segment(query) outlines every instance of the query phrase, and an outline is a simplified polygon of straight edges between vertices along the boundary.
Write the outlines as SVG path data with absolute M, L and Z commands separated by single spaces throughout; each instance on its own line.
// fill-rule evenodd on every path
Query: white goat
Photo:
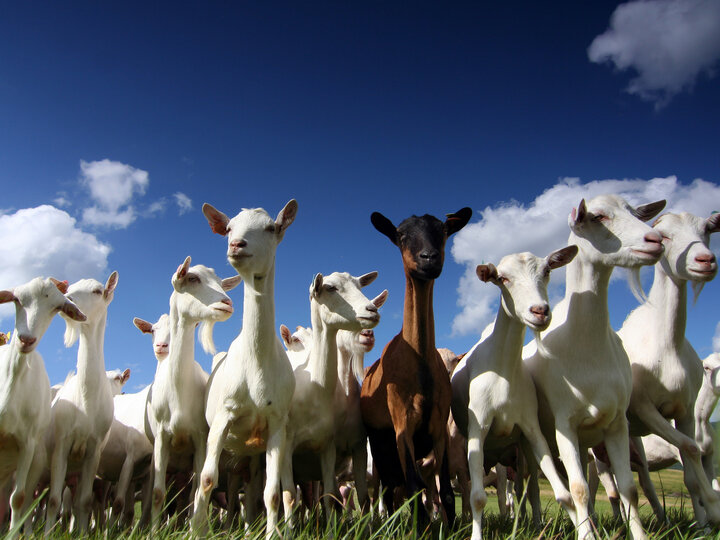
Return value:
M 194 471 L 192 493 L 197 487 L 197 481 L 206 454 L 207 426 L 204 413 L 204 397 L 208 375 L 194 359 L 194 331 L 199 322 L 204 323 L 200 335 L 202 346 L 208 352 L 215 352 L 212 337 L 212 329 L 215 322 L 227 320 L 233 313 L 232 303 L 225 291 L 230 290 L 240 282 L 237 276 L 221 280 L 212 269 L 202 265 L 190 266 L 191 259 L 189 255 L 172 276 L 173 293 L 170 298 L 169 324 L 170 330 L 170 345 L 167 359 L 158 363 L 147 404 L 147 436 L 153 443 L 153 478 L 152 511 L 153 528 L 157 530 L 166 493 L 166 474 L 169 461 L 180 460 L 179 468 Z M 193 457 L 191 465 L 187 466 L 189 457 Z
M 86 531 L 92 506 L 92 489 L 101 453 L 113 419 L 113 399 L 111 386 L 106 374 L 104 362 L 104 338 L 108 307 L 113 299 L 118 280 L 118 272 L 112 272 L 105 285 L 93 279 L 83 279 L 69 286 L 65 296 L 72 301 L 86 314 L 87 320 L 80 322 L 66 316 L 65 346 L 70 347 L 79 339 L 77 362 L 77 373 L 68 378 L 53 400 L 51 425 L 47 432 L 46 443 L 51 457 L 49 498 L 47 504 L 45 531 L 46 535 L 56 523 L 68 472 L 80 472 L 77 491 L 73 504 L 76 528 L 81 531 Z
M 152 323 L 136 317 L 133 320 L 134 325 L 142 332 L 146 334 L 150 334 L 152 337 L 153 350 L 156 358 L 159 362 L 163 360 L 169 355 L 170 331 L 169 318 L 168 314 L 162 314 L 156 323 Z
M 661 235 L 665 253 L 655 268 L 654 278 L 647 302 L 632 311 L 618 332 L 632 367 L 632 392 L 628 412 L 631 434 L 635 436 L 653 432 L 679 448 L 682 458 L 685 483 L 693 501 L 696 520 L 702 525 L 709 519 L 715 525 L 720 524 L 720 497 L 712 488 L 703 468 L 700 448 L 695 440 L 696 432 L 694 404 L 702 383 L 703 367 L 700 358 L 685 337 L 687 314 L 687 282 L 692 281 L 695 288 L 715 278 L 718 263 L 709 247 L 710 234 L 720 230 L 720 213 L 706 219 L 687 213 L 674 214 L 670 213 L 660 217 L 654 225 L 654 230 Z M 636 439 L 636 444 L 642 461 L 642 444 Z M 656 510 L 662 517 L 662 509 L 658 504 Z M 674 419 L 675 427 L 669 424 L 668 419 Z
M 593 538 L 593 526 L 590 521 L 589 492 L 585 474 L 588 448 L 604 441 L 617 478 L 620 492 L 633 538 L 646 538 L 638 513 L 638 496 L 630 467 L 628 424 L 625 414 L 629 402 L 632 380 L 628 358 L 620 340 L 610 326 L 607 298 L 610 276 L 615 266 L 634 268 L 657 262 L 663 250 L 661 235 L 642 222 L 655 216 L 664 206 L 664 201 L 633 208 L 619 196 L 605 195 L 593 198 L 586 204 L 584 200 L 572 212 L 568 222 L 571 230 L 569 244 L 577 244 L 580 252 L 567 267 L 565 297 L 555 308 L 552 322 L 543 336 L 541 350 L 531 341 L 522 352 L 537 388 L 541 428 L 549 444 L 555 443 L 567 472 L 570 490 L 577 514 L 577 531 L 580 538 Z
M 31 502 L 34 489 L 46 463 L 46 451 L 43 439 L 51 418 L 50 407 L 51 396 L 49 379 L 41 356 L 35 349 L 48 327 L 54 315 L 60 311 L 73 320 L 84 321 L 86 317 L 75 304 L 62 295 L 67 289 L 67 283 L 52 279 L 35 278 L 28 283 L 9 290 L 0 290 L 0 303 L 14 302 L 16 311 L 15 326 L 10 343 L 0 348 L 0 486 L 9 481 L 14 473 L 14 488 L 10 500 L 12 515 L 10 529 L 13 536 L 18 534 L 22 518 Z M 26 533 L 31 525 L 26 522 Z
M 456 423 L 462 434 L 467 437 L 468 448 L 467 453 L 472 488 L 470 498 L 473 517 L 472 538 L 478 540 L 482 537 L 482 514 L 487 501 L 484 485 L 485 458 L 521 442 L 529 460 L 534 456 L 551 484 L 556 498 L 575 520 L 572 499 L 556 470 L 547 443 L 540 430 L 537 411 L 538 407 L 534 384 L 521 358 L 526 325 L 538 334 L 550 325 L 551 317 L 547 296 L 547 286 L 551 270 L 567 265 L 577 254 L 577 247 L 572 245 L 554 252 L 544 259 L 528 253 L 515 254 L 504 257 L 496 267 L 491 264 L 477 266 L 476 272 L 480 281 L 493 283 L 500 288 L 502 296 L 492 333 L 484 340 L 479 341 L 463 358 L 455 369 L 451 380 L 453 391 L 452 412 Z M 489 459 L 493 465 L 497 459 Z
M 218 465 L 222 451 L 227 450 L 234 456 L 251 456 L 251 474 L 257 474 L 260 454 L 265 452 L 267 477 L 263 496 L 267 513 L 267 537 L 275 533 L 280 497 L 280 482 L 282 473 L 283 503 L 288 517 L 294 501 L 295 493 L 291 470 L 280 471 L 285 459 L 287 421 L 295 385 L 292 369 L 275 329 L 274 285 L 276 248 L 296 216 L 297 202 L 291 199 L 274 220 L 262 209 L 245 209 L 232 219 L 206 203 L 202 210 L 214 232 L 228 237 L 227 259 L 244 280 L 243 329 L 230 346 L 226 357 L 216 367 L 209 381 L 206 393 L 206 418 L 210 428 L 207 443 L 207 455 L 196 494 L 192 526 L 195 534 L 203 534 L 207 525 L 207 508 L 212 489 L 218 485 Z M 253 501 L 255 497 L 250 482 L 246 489 L 246 498 Z
M 330 509 L 331 497 L 339 498 L 335 476 L 336 460 L 335 432 L 340 423 L 344 422 L 347 409 L 347 399 L 338 380 L 338 360 L 337 335 L 339 330 L 356 332 L 376 326 L 380 318 L 378 310 L 388 296 L 386 290 L 371 302 L 359 290 L 373 281 L 377 276 L 377 271 L 358 277 L 345 273 L 334 273 L 327 276 L 317 273 L 310 288 L 312 339 L 307 362 L 294 370 L 296 384 L 289 417 L 287 440 L 288 447 L 287 460 L 293 459 L 294 478 L 302 480 L 322 479 L 326 496 L 324 500 L 326 510 Z M 308 456 L 311 463 L 319 458 L 321 475 L 317 476 L 313 466 L 307 464 Z

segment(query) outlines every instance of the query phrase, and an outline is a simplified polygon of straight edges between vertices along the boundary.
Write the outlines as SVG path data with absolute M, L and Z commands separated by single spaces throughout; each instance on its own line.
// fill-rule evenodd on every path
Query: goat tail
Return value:
M 66 327 L 64 337 L 64 343 L 65 347 L 72 347 L 79 338 L 79 324 L 72 320 L 65 318 Z
M 641 304 L 647 302 L 647 297 L 642 287 L 641 276 L 640 277 L 641 268 L 639 267 L 628 269 L 628 275 L 627 273 L 629 287 L 633 295 Z
M 199 339 L 204 351 L 210 354 L 215 355 L 217 351 L 214 343 L 213 336 L 214 322 L 210 321 L 210 322 L 207 321 L 202 323 L 199 332 Z

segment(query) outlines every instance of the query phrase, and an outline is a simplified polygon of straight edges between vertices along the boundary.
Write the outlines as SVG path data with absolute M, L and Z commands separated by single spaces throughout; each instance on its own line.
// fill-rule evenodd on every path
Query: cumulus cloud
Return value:
M 119 162 L 105 159 L 91 162 L 81 161 L 81 183 L 89 189 L 91 198 L 95 205 L 83 210 L 83 222 L 92 225 L 105 226 L 117 228 L 126 228 L 136 219 L 136 213 L 131 203 L 134 196 L 144 194 L 149 184 L 149 176 L 147 172 Z
M 656 102 L 656 107 L 663 107 L 678 93 L 691 89 L 700 74 L 712 75 L 720 57 L 720 3 L 716 0 L 636 0 L 619 5 L 611 16 L 609 29 L 595 38 L 588 50 L 589 59 L 595 63 L 609 62 L 621 71 L 631 69 L 638 75 L 630 81 L 627 91 L 645 100 Z
M 634 206 L 666 198 L 668 211 L 687 211 L 702 216 L 709 216 L 720 199 L 720 186 L 698 179 L 686 186 L 679 182 L 675 176 L 665 178 L 593 181 L 583 184 L 576 178 L 564 178 L 527 204 L 511 200 L 480 211 L 481 221 L 469 224 L 455 235 L 451 252 L 455 261 L 467 266 L 458 288 L 458 303 L 462 310 L 453 321 L 453 333 L 461 335 L 477 332 L 493 320 L 497 307 L 497 289 L 479 281 L 474 273 L 477 264 L 490 262 L 497 263 L 505 255 L 517 252 L 530 251 L 539 256 L 544 256 L 567 244 L 569 233 L 567 218 L 572 208 L 577 206 L 581 199 L 607 193 L 618 193 Z M 550 294 L 556 298 L 563 293 L 564 269 L 552 272 Z
M 179 214 L 181 215 L 191 210 L 192 210 L 192 200 L 188 196 L 181 192 L 176 192 L 173 196 L 179 209 Z
M 79 229 L 74 218 L 64 211 L 49 205 L 45 205 L 34 208 L 22 209 L 10 214 L 0 215 L 0 257 L 3 263 L 0 267 L 0 288 L 7 289 L 24 283 L 38 276 L 52 276 L 59 279 L 73 281 L 90 276 L 101 278 L 106 271 L 110 246 L 102 243 L 94 236 Z M 0 306 L 0 320 L 15 315 L 12 306 Z

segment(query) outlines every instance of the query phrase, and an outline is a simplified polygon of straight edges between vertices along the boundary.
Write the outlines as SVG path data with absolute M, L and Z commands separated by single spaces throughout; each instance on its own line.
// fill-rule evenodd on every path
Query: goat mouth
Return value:
M 377 316 L 358 317 L 358 321 L 372 323 L 373 325 L 378 323 L 380 318 L 379 315 L 375 315 Z
M 714 276 L 717 272 L 717 266 L 713 266 L 712 268 L 707 268 L 707 269 L 688 267 L 687 269 L 689 273 L 698 275 L 704 277 L 710 277 Z
M 662 245 L 657 246 L 659 247 L 636 248 L 630 249 L 633 253 L 640 256 L 645 259 L 651 259 L 658 260 L 663 253 L 664 249 Z

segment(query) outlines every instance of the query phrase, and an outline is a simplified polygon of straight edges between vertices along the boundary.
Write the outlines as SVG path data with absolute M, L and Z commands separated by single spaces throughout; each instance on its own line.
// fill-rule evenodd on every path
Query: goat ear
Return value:
M 15 297 L 12 291 L 6 290 L 0 290 L 0 304 L 5 303 L 11 302 L 15 300 Z
M 313 281 L 311 288 L 311 293 L 314 295 L 318 295 L 321 291 L 323 283 L 323 276 L 320 272 L 314 276 Z
M 496 268 L 493 264 L 489 263 L 490 264 L 481 264 L 476 267 L 476 273 L 479 279 L 484 282 L 488 282 L 497 279 L 498 274 Z
M 69 286 L 68 281 L 60 281 L 50 276 L 50 280 L 57 288 L 62 294 L 66 294 Z
M 376 279 L 378 275 L 378 271 L 374 271 L 363 275 L 358 278 L 361 287 L 365 287 L 371 283 Z
M 104 298 L 107 299 L 111 298 L 117 285 L 119 277 L 117 271 L 113 271 L 109 277 L 106 283 L 104 291 Z
M 720 231 L 720 213 L 717 212 L 712 215 L 706 220 L 706 233 L 714 233 Z
M 128 368 L 124 370 L 121 375 L 121 383 L 124 384 L 126 383 L 130 376 L 131 370 Z
M 292 224 L 296 217 L 298 208 L 298 204 L 295 199 L 291 199 L 279 213 L 275 221 L 277 234 L 281 234 Z
M 547 256 L 546 260 L 550 268 L 554 270 L 570 263 L 578 253 L 578 245 L 571 245 L 554 252 Z
M 134 325 L 143 333 L 152 333 L 152 324 L 142 319 L 135 317 L 133 320 Z
M 190 264 L 191 260 L 191 256 L 187 256 L 183 263 L 178 268 L 176 272 L 176 278 L 178 279 L 182 279 L 187 274 Z
M 586 204 L 583 198 L 577 208 L 572 209 L 569 221 L 569 225 L 572 227 L 576 224 L 581 223 L 585 218 L 587 214 L 587 209 Z
M 229 219 L 225 214 L 219 211 L 209 204 L 205 202 L 202 207 L 202 211 L 207 219 L 212 231 L 223 236 L 227 235 L 227 226 Z
M 449 236 L 460 230 L 468 223 L 472 216 L 472 211 L 469 207 L 465 207 L 453 214 L 447 214 L 445 224 L 447 235 Z
M 67 301 L 61 306 L 60 311 L 68 317 L 73 320 L 80 322 L 86 321 L 87 317 L 80 310 L 75 304 L 69 301 Z
M 396 226 L 387 218 L 379 212 L 373 212 L 371 215 L 371 222 L 376 229 L 377 230 L 389 238 L 393 244 L 398 245 L 397 230 Z
M 228 291 L 233 289 L 242 282 L 242 278 L 240 275 L 235 276 L 223 279 L 221 283 L 222 283 L 223 290 Z
M 372 300 L 372 304 L 379 308 L 384 304 L 387 299 L 388 295 L 388 291 L 387 289 L 382 291 L 379 295 Z
M 641 221 L 645 222 L 653 218 L 659 214 L 664 208 L 666 204 L 666 200 L 661 200 L 654 202 L 639 206 L 633 210 L 632 209 L 632 214 Z
M 291 338 L 291 333 L 288 327 L 283 324 L 281 324 L 279 329 L 281 337 L 286 346 L 286 347 L 290 344 Z

